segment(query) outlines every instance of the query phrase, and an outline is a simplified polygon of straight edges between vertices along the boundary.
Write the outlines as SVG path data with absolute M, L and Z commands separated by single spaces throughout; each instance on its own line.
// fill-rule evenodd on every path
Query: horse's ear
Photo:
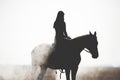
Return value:
M 89 30 L 89 34 L 92 35 L 92 34 Z
M 96 30 L 94 33 L 95 37 L 97 33 L 96 34 Z

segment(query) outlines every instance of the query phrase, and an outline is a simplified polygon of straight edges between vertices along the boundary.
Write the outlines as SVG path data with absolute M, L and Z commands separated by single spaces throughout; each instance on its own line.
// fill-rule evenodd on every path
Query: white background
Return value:
M 119 37 L 120 31 L 119 33 L 120 27 L 120 0 L 0 0 L 0 64 L 11 64 L 18 65 L 31 64 L 31 52 L 34 47 L 42 43 L 53 43 L 54 39 L 55 32 L 53 28 L 53 24 L 56 18 L 58 11 L 60 10 L 64 11 L 65 15 L 65 20 L 68 34 L 73 38 L 84 34 L 88 34 L 90 30 L 93 34 L 95 30 L 96 32 L 97 30 L 97 34 L 99 45 L 98 44 L 99 53 L 99 58 L 97 59 L 92 59 L 91 55 L 83 51 L 81 54 L 82 58 L 81 65 L 88 66 L 120 66 L 120 36 Z

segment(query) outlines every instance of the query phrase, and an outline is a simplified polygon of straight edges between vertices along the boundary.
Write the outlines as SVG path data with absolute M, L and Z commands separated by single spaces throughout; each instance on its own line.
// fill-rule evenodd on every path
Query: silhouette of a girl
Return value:
M 56 35 L 55 36 L 55 41 L 58 45 L 59 44 L 63 43 L 65 39 L 71 39 L 67 34 L 66 29 L 66 25 L 64 21 L 64 12 L 63 11 L 59 11 L 57 15 L 56 22 L 55 20 L 53 28 L 55 28 Z

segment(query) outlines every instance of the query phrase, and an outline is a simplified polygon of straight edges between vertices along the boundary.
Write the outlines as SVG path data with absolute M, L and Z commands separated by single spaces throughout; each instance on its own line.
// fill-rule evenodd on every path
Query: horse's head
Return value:
M 86 44 L 86 47 L 92 55 L 93 58 L 97 58 L 99 56 L 98 53 L 98 48 L 97 47 L 98 43 L 96 35 L 96 33 L 95 31 L 93 35 L 90 31 L 88 39 L 88 44 Z

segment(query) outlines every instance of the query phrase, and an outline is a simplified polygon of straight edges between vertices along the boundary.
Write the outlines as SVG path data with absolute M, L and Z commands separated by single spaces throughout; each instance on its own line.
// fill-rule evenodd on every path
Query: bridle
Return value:
M 84 47 L 84 51 L 88 52 L 89 54 L 90 52 L 90 50 L 89 50 L 85 48 Z

